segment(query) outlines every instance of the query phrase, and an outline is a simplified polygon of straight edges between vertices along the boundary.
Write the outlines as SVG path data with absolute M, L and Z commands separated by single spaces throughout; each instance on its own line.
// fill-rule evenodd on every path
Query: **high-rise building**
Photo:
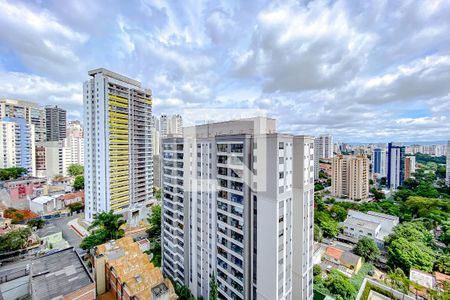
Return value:
M 35 129 L 33 124 L 28 124 L 25 119 L 21 118 L 7 117 L 0 118 L 0 168 L 21 167 L 27 169 L 29 175 L 34 176 L 36 175 L 35 162 Z
M 416 166 L 415 168 L 416 162 L 416 157 L 414 156 L 406 156 L 405 159 L 405 179 L 411 178 L 416 171 Z
M 319 151 L 320 140 L 319 138 L 315 138 L 314 141 L 314 178 L 315 180 L 319 179 L 320 167 L 320 149 Z
M 170 135 L 182 135 L 183 131 L 182 133 L 183 124 L 181 115 L 176 114 L 176 115 L 169 116 L 165 115 L 161 115 L 160 120 L 160 133 L 163 138 L 167 137 Z
M 365 156 L 354 156 L 338 155 L 333 158 L 332 165 L 332 188 L 331 186 L 332 195 L 338 197 L 347 197 L 353 200 L 359 200 L 368 198 L 369 194 L 369 170 L 370 160 Z
M 0 99 L 0 118 L 8 117 L 15 118 L 21 118 L 25 119 L 28 124 L 34 125 L 35 133 L 35 142 L 41 142 L 46 141 L 46 116 L 44 107 L 42 107 L 35 103 L 31 102 L 17 100 L 5 99 Z
M 392 143 L 388 143 L 388 154 L 387 177 L 387 184 L 390 189 L 396 189 L 400 186 L 402 186 L 405 178 L 405 146 L 397 146 Z
M 91 222 L 96 213 L 112 210 L 116 213 L 123 214 L 128 221 L 128 225 L 132 226 L 137 225 L 139 220 L 145 218 L 148 212 L 146 208 L 149 202 L 153 200 L 152 194 L 153 178 L 151 130 L 152 102 L 152 93 L 150 89 L 143 88 L 140 82 L 105 69 L 99 68 L 88 72 L 91 79 L 85 82 L 83 91 L 84 101 L 85 181 L 86 219 Z
M 328 134 L 329 135 L 320 135 L 320 136 L 315 139 L 317 139 L 316 143 L 317 149 L 317 153 L 319 153 L 319 158 L 323 158 L 328 159 L 333 157 L 333 151 L 334 147 L 333 140 L 333 136 Z
M 449 185 L 450 187 L 450 139 L 447 144 L 446 151 L 446 177 L 447 185 Z
M 67 154 L 66 153 L 67 161 L 67 165 L 75 164 L 79 164 L 84 165 L 84 138 L 83 129 L 79 121 L 69 121 L 67 129 L 67 135 L 64 141 L 65 146 Z
M 57 106 L 45 106 L 46 120 L 46 141 L 59 141 L 66 137 L 67 126 L 66 122 L 67 122 L 66 112 L 67 111 Z
M 377 174 L 383 177 L 387 175 L 387 169 L 386 171 L 387 165 L 387 154 L 385 149 L 378 148 L 374 148 L 372 154 L 372 172 L 373 174 Z
M 196 297 L 208 298 L 210 278 L 214 273 L 217 279 L 219 299 L 312 299 L 313 207 L 314 195 L 314 141 L 313 137 L 284 135 L 275 133 L 275 119 L 253 118 L 242 120 L 208 124 L 184 128 L 183 137 L 170 137 L 162 140 L 162 188 L 163 208 L 162 267 L 165 273 L 180 283 L 188 286 Z

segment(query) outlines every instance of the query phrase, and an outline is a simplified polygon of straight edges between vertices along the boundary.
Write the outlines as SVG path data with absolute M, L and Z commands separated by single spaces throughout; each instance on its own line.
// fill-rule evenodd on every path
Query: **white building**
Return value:
M 41 214 L 49 213 L 55 211 L 65 208 L 64 202 L 59 198 L 63 195 L 59 194 L 58 195 L 48 196 L 41 196 L 30 200 L 30 210 L 36 213 Z
M 133 226 L 137 225 L 139 220 L 147 217 L 149 202 L 153 201 L 152 195 L 153 177 L 151 130 L 152 102 L 152 93 L 150 89 L 143 88 L 140 82 L 102 68 L 89 71 L 90 80 L 85 82 L 83 91 L 84 99 L 85 152 L 85 181 L 86 219 L 90 222 L 97 213 L 111 210 L 123 214 L 128 221 L 128 225 Z
M 66 152 L 67 165 L 75 164 L 79 164 L 84 165 L 84 144 L 83 129 L 79 121 L 69 121 L 67 129 L 67 137 L 64 141 Z
M 35 129 L 33 124 L 28 124 L 23 118 L 15 118 L 5 117 L 0 119 L 0 168 L 18 167 L 22 167 L 28 170 L 28 175 L 35 176 L 36 174 L 35 151 Z
M 333 157 L 334 144 L 333 143 L 333 136 L 328 134 L 326 135 L 321 135 L 315 139 L 317 139 L 316 143 L 317 151 L 318 155 L 319 153 L 319 158 L 323 158 L 328 159 Z
M 385 149 L 379 148 L 374 148 L 372 152 L 371 160 L 372 166 L 372 173 L 380 176 L 384 178 L 387 174 L 387 153 Z
M 180 283 L 188 286 L 196 297 L 208 298 L 210 277 L 216 275 L 220 299 L 312 299 L 313 216 L 314 156 L 314 141 L 313 137 L 284 135 L 275 133 L 275 119 L 253 118 L 184 128 L 184 138 L 166 138 L 162 143 L 163 251 L 162 271 Z
M 176 115 L 169 116 L 165 115 L 161 115 L 160 120 L 160 133 L 163 138 L 167 137 L 170 135 L 180 135 L 184 132 L 182 132 L 183 124 L 181 115 L 176 114 Z
M 358 239 L 362 237 L 367 237 L 374 240 L 380 248 L 384 246 L 384 238 L 393 232 L 394 227 L 399 224 L 399 218 L 395 216 L 370 211 L 366 213 L 353 210 L 349 210 L 346 220 L 341 223 L 343 226 L 343 233 L 348 236 Z

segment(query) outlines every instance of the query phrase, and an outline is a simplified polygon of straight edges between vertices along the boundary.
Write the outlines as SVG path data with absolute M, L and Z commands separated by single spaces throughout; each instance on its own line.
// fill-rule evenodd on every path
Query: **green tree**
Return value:
M 0 180 L 4 181 L 9 180 L 16 179 L 21 176 L 27 174 L 27 169 L 22 167 L 10 167 L 12 168 L 8 168 L 0 169 Z
M 149 252 L 153 254 L 152 262 L 157 266 L 161 266 L 161 246 L 160 242 L 161 234 L 161 205 L 153 205 L 151 208 L 151 212 L 147 219 L 150 225 L 150 227 L 147 232 L 151 247 Z
M 431 198 L 435 198 L 439 197 L 439 193 L 433 186 L 432 182 L 425 182 L 425 181 L 420 183 L 416 190 L 416 194 L 419 196 Z
M 427 246 L 423 243 L 419 241 L 409 241 L 402 237 L 395 239 L 389 244 L 387 252 L 388 254 L 388 263 L 391 267 L 400 268 L 406 272 L 408 272 L 411 268 L 415 268 L 427 272 L 431 272 L 434 264 L 435 258 L 435 254 L 432 249 Z
M 84 204 L 81 202 L 74 202 L 76 203 L 72 203 L 68 205 L 68 207 L 71 213 L 75 212 L 79 212 L 84 210 Z
M 447 222 L 443 222 L 441 226 L 442 232 L 442 233 L 439 238 L 439 240 L 446 244 L 448 247 L 450 244 L 450 221 L 445 221 Z
M 82 175 L 84 172 L 84 167 L 82 165 L 78 164 L 71 164 L 68 168 L 67 170 L 69 174 L 69 175 L 74 177 L 80 175 Z
M 331 216 L 335 219 L 341 222 L 342 222 L 346 219 L 347 215 L 347 210 L 342 207 L 337 205 L 333 205 L 333 206 L 330 211 L 331 212 Z
M 318 242 L 321 242 L 322 240 L 322 235 L 320 227 L 316 224 L 314 224 L 314 240 Z
M 330 216 L 328 212 L 320 211 L 316 210 L 314 214 L 315 223 L 320 227 L 325 237 L 334 237 L 338 234 L 340 229 L 339 224 L 339 223 Z
M 320 265 L 316 264 L 317 265 L 313 265 L 313 276 L 321 275 L 322 271 L 322 267 L 321 269 Z
M 319 172 L 319 178 L 322 179 L 327 179 L 328 177 L 328 176 L 325 171 L 321 170 Z
M 44 227 L 46 222 L 44 221 L 46 220 L 39 219 L 35 219 L 33 220 L 29 220 L 27 223 L 27 224 L 30 228 L 37 227 L 35 228 L 40 229 Z
M 22 249 L 27 245 L 28 238 L 30 237 L 31 233 L 31 229 L 27 227 L 28 228 L 22 228 L 17 230 L 11 231 L 5 234 L 0 236 L 0 253 L 5 252 L 14 251 Z
M 421 222 L 405 222 L 395 227 L 393 233 L 386 239 L 388 246 L 391 241 L 399 238 L 403 238 L 408 241 L 413 242 L 415 241 L 420 242 L 426 245 L 431 245 L 433 239 L 432 235 Z
M 218 288 L 216 278 L 214 272 L 213 272 L 210 283 L 209 300 L 217 300 L 218 298 Z
M 371 190 L 370 188 L 370 192 L 375 196 L 373 197 L 377 200 L 385 199 L 385 194 L 381 191 L 377 190 L 376 188 L 372 188 Z
M 356 245 L 353 250 L 354 253 L 362 257 L 367 261 L 373 262 L 374 261 L 379 257 L 381 253 L 376 244 L 372 239 L 366 237 L 362 237 L 364 238 L 359 239 Z
M 85 189 L 84 188 L 84 176 L 80 175 L 78 176 L 76 176 L 74 182 L 73 187 L 76 191 L 81 190 Z
M 434 268 L 438 271 L 444 273 L 448 275 L 450 275 L 450 253 L 444 253 L 440 255 L 436 261 L 435 264 Z
M 334 295 L 340 296 L 342 299 L 346 300 L 355 299 L 356 294 L 356 290 L 347 277 L 335 269 L 332 269 L 330 273 L 326 279 L 324 284 L 327 289 Z
M 126 223 L 125 220 L 123 220 L 121 215 L 115 214 L 112 210 L 108 212 L 103 212 L 95 216 L 93 221 L 89 229 L 94 231 L 93 233 L 81 241 L 80 247 L 85 250 L 91 249 L 96 246 L 104 243 L 109 240 L 113 240 L 118 239 L 124 236 L 124 231 L 121 227 Z
M 397 268 L 392 272 L 388 273 L 388 277 L 386 281 L 391 287 L 404 293 L 408 293 L 409 289 L 410 282 L 408 278 L 405 274 L 402 269 L 398 268 Z

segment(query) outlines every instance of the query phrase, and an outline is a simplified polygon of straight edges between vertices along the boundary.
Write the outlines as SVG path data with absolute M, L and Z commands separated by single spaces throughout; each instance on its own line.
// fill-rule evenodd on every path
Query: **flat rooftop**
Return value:
M 345 219 L 344 224 L 349 225 L 357 226 L 367 228 L 373 230 L 374 230 L 378 227 L 381 226 L 380 223 L 373 222 L 350 216 L 348 216 L 346 220 Z
M 80 258 L 73 248 L 71 247 L 33 260 L 31 270 L 32 294 L 34 299 L 49 299 L 62 298 L 66 295 L 90 285 L 93 281 L 83 264 Z
M 36 233 L 40 238 L 44 237 L 57 233 L 61 232 L 61 229 L 60 229 L 53 224 L 52 223 L 48 223 L 50 224 L 46 224 L 43 228 L 37 230 Z

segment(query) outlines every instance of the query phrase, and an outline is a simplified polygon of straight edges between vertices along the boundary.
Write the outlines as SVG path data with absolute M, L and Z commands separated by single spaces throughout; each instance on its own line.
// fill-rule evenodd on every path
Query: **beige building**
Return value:
M 406 156 L 405 159 L 405 179 L 411 178 L 416 171 L 416 166 L 415 168 L 416 163 L 416 159 L 415 156 Z
M 369 172 L 370 160 L 365 156 L 352 156 L 338 155 L 332 159 L 332 195 L 338 197 L 347 197 L 350 199 L 364 199 L 368 197 L 369 193 Z

